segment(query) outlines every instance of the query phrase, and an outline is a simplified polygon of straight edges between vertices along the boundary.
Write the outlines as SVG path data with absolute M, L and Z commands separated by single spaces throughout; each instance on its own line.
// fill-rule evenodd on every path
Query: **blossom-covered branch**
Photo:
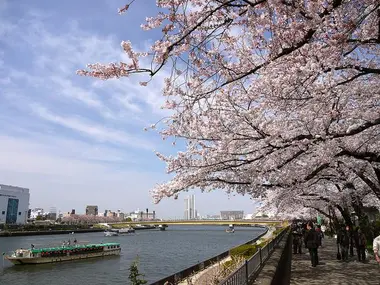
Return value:
M 379 171 L 377 158 L 380 152 L 379 133 L 380 115 L 380 3 L 376 0 L 349 1 L 341 0 L 298 0 L 286 1 L 264 0 L 249 1 L 233 0 L 226 1 L 172 0 L 157 0 L 157 6 L 162 10 L 154 17 L 148 18 L 143 30 L 161 29 L 162 38 L 154 43 L 148 51 L 135 52 L 131 42 L 122 41 L 122 48 L 130 59 L 128 63 L 94 64 L 78 73 L 105 79 L 144 73 L 154 77 L 163 68 L 171 69 L 162 94 L 167 100 L 164 107 L 172 111 L 172 116 L 160 132 L 164 138 L 184 139 L 187 143 L 186 149 L 173 157 L 156 153 L 167 165 L 167 171 L 176 175 L 167 183 L 159 185 L 152 191 L 157 202 L 164 197 L 176 196 L 179 192 L 195 187 L 204 190 L 223 189 L 257 197 L 265 196 L 268 188 L 277 188 L 294 194 L 294 188 L 311 184 L 325 186 L 327 176 L 341 181 L 343 170 L 365 184 L 355 188 L 358 192 L 369 187 L 369 179 L 376 184 L 371 177 Z M 359 153 L 364 155 L 368 167 L 365 172 L 355 174 L 342 166 L 352 162 L 360 164 Z M 153 68 L 140 67 L 140 57 L 151 58 Z

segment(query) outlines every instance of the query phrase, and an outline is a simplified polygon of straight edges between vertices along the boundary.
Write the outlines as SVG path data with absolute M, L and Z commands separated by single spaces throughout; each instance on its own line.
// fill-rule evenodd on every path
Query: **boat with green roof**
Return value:
M 114 255 L 120 255 L 121 248 L 119 243 L 102 243 L 98 244 L 83 244 L 65 245 L 57 247 L 35 248 L 33 246 L 29 249 L 18 249 L 3 257 L 16 265 L 31 264 L 38 264 L 59 262 L 76 260 L 80 259 L 84 259 Z

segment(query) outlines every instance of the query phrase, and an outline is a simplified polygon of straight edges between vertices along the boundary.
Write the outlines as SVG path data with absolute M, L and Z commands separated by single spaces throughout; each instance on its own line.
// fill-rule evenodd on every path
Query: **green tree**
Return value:
M 138 266 L 138 257 L 131 265 L 129 269 L 130 271 L 129 276 L 129 280 L 130 280 L 132 285 L 139 285 L 146 284 L 147 282 L 146 280 L 142 279 L 140 279 L 140 277 L 144 277 L 144 274 L 139 273 Z

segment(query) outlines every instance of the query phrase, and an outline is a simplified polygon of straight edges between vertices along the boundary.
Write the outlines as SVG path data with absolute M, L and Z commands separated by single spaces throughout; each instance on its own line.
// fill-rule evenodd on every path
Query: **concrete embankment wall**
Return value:
M 168 284 L 176 284 L 182 280 L 183 280 L 193 275 L 194 273 L 199 272 L 206 269 L 210 266 L 229 256 L 230 254 L 230 250 L 228 250 L 218 255 L 206 260 L 192 266 L 174 274 L 155 282 L 150 284 L 151 285 L 162 285 L 167 283 Z M 251 240 L 243 244 L 251 244 L 255 242 L 267 233 L 269 229 L 267 227 L 262 227 L 267 229 L 263 232 L 263 233 Z

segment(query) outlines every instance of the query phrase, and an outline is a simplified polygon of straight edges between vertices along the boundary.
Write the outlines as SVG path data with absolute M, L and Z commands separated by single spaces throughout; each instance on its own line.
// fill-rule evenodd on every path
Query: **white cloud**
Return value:
M 152 121 L 156 121 L 157 117 L 165 115 L 159 108 L 164 100 L 161 95 L 162 80 L 166 73 L 159 74 L 154 82 L 146 87 L 138 86 L 142 78 L 134 77 L 108 81 L 104 84 L 99 83 L 98 79 L 78 77 L 75 73 L 77 69 L 85 68 L 88 63 L 101 62 L 106 63 L 127 60 L 126 56 L 120 47 L 120 41 L 113 36 L 102 36 L 82 30 L 75 20 L 64 24 L 70 28 L 65 31 L 51 30 L 44 23 L 51 19 L 55 16 L 34 11 L 28 13 L 28 17 L 19 19 L 16 25 L 0 18 L 0 27 L 12 27 L 12 36 L 0 39 L 8 45 L 15 49 L 24 46 L 34 55 L 28 60 L 33 63 L 33 73 L 25 71 L 21 69 L 17 70 L 12 67 L 11 72 L 21 80 L 22 76 L 32 85 L 42 81 L 45 87 L 50 90 L 51 101 L 62 95 L 79 101 L 89 108 L 95 109 L 98 113 L 106 118 L 125 117 L 120 108 L 127 112 L 135 113 L 136 117 L 142 112 L 142 108 L 149 108 Z M 149 119 L 144 113 L 144 121 L 150 125 Z
M 33 10 L 32 5 L 40 6 L 39 1 L 30 1 L 20 10 L 16 1 L 0 1 L 0 172 L 0 183 L 24 186 L 31 189 L 31 207 L 41 206 L 47 208 L 54 205 L 64 210 L 75 208 L 83 211 L 87 202 L 97 204 L 102 208 L 132 210 L 136 208 L 152 207 L 149 192 L 153 185 L 168 178 L 164 174 L 164 165 L 155 159 L 152 148 L 161 148 L 159 135 L 143 132 L 142 128 L 170 114 L 159 109 L 165 99 L 161 94 L 163 79 L 169 74 L 163 69 L 147 87 L 141 87 L 138 82 L 146 80 L 135 76 L 118 80 L 101 81 L 97 79 L 80 77 L 75 74 L 76 70 L 85 67 L 87 63 L 104 62 L 116 62 L 127 59 L 120 46 L 121 40 L 128 39 L 106 34 L 125 29 L 115 22 L 114 29 L 105 31 L 103 11 L 99 11 L 100 18 L 91 19 L 87 27 L 74 20 L 62 20 L 76 17 L 59 10 L 59 3 L 53 7 L 59 17 L 55 18 L 54 12 L 45 9 Z M 182 216 L 183 202 L 167 200 L 154 207 L 160 216 Z M 217 209 L 209 209 L 209 203 L 205 203 L 205 210 L 215 213 L 222 204 L 218 203 Z M 140 46 L 147 49 L 147 41 L 140 41 Z M 11 15 L 5 6 L 13 6 Z M 112 19 L 107 21 L 108 27 L 112 26 Z
M 167 114 L 159 109 L 163 101 L 161 94 L 163 74 L 147 87 L 142 87 L 137 83 L 142 79 L 134 77 L 118 80 L 103 82 L 97 79 L 80 77 L 75 74 L 76 70 L 85 67 L 87 63 L 99 61 L 104 62 L 118 61 L 126 58 L 115 36 L 101 36 L 88 31 L 84 31 L 75 20 L 62 24 L 67 30 L 57 29 L 52 30 L 50 24 L 54 19 L 54 15 L 48 12 L 44 13 L 32 9 L 23 17 L 17 18 L 17 22 L 12 22 L 6 18 L 0 18 L 0 27 L 8 27 L 2 31 L 12 31 L 11 36 L 0 38 L 0 53 L 25 48 L 25 53 L 19 53 L 26 61 L 28 68 L 20 67 L 20 65 L 5 66 L 7 77 L 1 80 L 3 99 L 12 109 L 22 113 L 19 120 L 32 120 L 24 114 L 36 116 L 35 121 L 44 120 L 46 124 L 51 124 L 53 128 L 59 126 L 72 130 L 66 134 L 71 136 L 76 132 L 98 142 L 107 142 L 141 149 L 152 150 L 154 140 L 160 141 L 158 134 L 152 141 L 152 133 L 144 133 L 143 128 L 158 120 Z M 12 116 L 9 107 L 6 116 Z M 81 113 L 81 118 L 73 115 Z
M 103 146 L 95 146 L 78 141 L 51 137 L 42 135 L 39 139 L 24 137 L 12 137 L 1 135 L 0 140 L 0 183 L 23 186 L 31 189 L 31 207 L 41 206 L 47 208 L 53 205 L 59 206 L 63 210 L 68 210 L 75 207 L 80 211 L 84 209 L 86 203 L 96 203 L 103 207 L 114 209 L 118 207 L 130 211 L 137 205 L 142 205 L 150 200 L 148 189 L 152 187 L 158 178 L 157 173 L 147 171 L 141 172 L 133 170 L 136 160 L 127 155 L 121 149 L 107 148 Z M 130 166 L 119 169 L 115 166 L 115 162 Z M 124 197 L 126 194 L 130 197 L 122 202 L 115 197 Z M 110 164 L 103 164 L 107 159 Z
M 50 78 L 55 85 L 56 91 L 57 94 L 71 98 L 85 104 L 87 107 L 92 108 L 99 111 L 99 113 L 106 118 L 113 119 L 116 117 L 112 112 L 96 94 L 90 90 L 87 90 L 78 86 L 73 85 L 72 81 L 66 78 L 61 77 L 52 75 Z
M 52 113 L 44 107 L 37 104 L 32 104 L 32 108 L 35 114 L 36 114 L 43 119 L 76 131 L 80 133 L 102 142 L 107 142 L 119 144 L 123 144 L 135 147 L 148 149 L 153 150 L 153 146 L 148 142 L 129 135 L 125 132 L 115 130 L 103 127 L 99 125 L 92 124 L 85 121 L 79 117 L 60 116 Z

